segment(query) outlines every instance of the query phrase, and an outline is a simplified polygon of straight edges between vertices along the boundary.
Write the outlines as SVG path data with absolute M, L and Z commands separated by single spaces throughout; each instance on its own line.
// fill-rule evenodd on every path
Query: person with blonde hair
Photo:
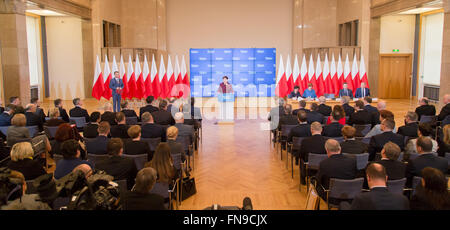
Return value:
M 176 142 L 176 141 L 178 137 L 178 131 L 177 127 L 173 126 L 172 126 L 167 129 L 167 143 L 169 146 L 171 155 L 174 160 L 174 163 L 179 161 L 178 160 L 184 161 L 186 158 L 185 153 L 183 149 L 183 145 L 180 143 Z M 181 168 L 181 164 L 176 163 L 178 164 L 174 164 L 174 165 L 176 169 L 180 169 Z
M 131 141 L 126 142 L 124 146 L 124 154 L 127 155 L 138 155 L 147 154 L 148 158 L 148 161 L 151 161 L 153 157 L 153 154 L 148 143 L 149 142 L 142 141 L 141 138 L 141 127 L 138 125 L 133 125 L 135 126 L 131 126 L 128 130 L 128 135 L 131 139 Z
M 445 125 L 443 129 L 443 137 L 441 141 L 440 138 L 438 142 L 439 146 L 437 152 L 439 156 L 444 157 L 446 153 L 450 153 L 450 124 L 446 125 Z
M 26 180 L 32 180 L 42 175 L 46 174 L 42 164 L 38 161 L 33 159 L 34 155 L 34 151 L 30 142 L 22 142 L 14 145 L 11 150 L 10 157 L 11 155 L 11 160 L 8 164 L 8 168 L 12 170 L 18 171 L 22 173 Z
M 26 126 L 26 118 L 24 114 L 17 114 L 15 115 L 14 115 L 11 121 L 12 126 L 8 128 L 7 133 L 7 142 L 8 146 L 12 146 L 16 143 L 30 138 L 30 134 L 28 129 L 24 126 Z
M 107 121 L 111 126 L 116 125 L 117 125 L 116 118 L 116 114 L 117 113 L 113 112 L 113 107 L 111 103 L 108 102 L 104 104 L 103 108 L 104 112 L 101 116 L 101 121 Z
M 61 119 L 60 114 L 60 109 L 56 107 L 50 110 L 49 115 L 50 119 L 44 123 L 44 126 L 51 127 L 57 127 L 62 124 L 66 123 L 65 121 Z
M 153 159 L 148 163 L 147 163 L 146 167 L 150 167 L 155 169 L 157 173 L 158 177 L 157 183 L 158 182 L 171 184 L 176 175 L 176 169 L 173 164 L 173 160 L 171 154 L 169 145 L 166 143 L 160 143 L 156 149 Z

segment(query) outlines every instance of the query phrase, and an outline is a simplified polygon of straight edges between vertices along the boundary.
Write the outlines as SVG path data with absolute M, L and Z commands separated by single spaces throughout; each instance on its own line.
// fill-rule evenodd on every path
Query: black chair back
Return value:
M 403 179 L 395 180 L 389 180 L 387 181 L 387 185 L 388 191 L 392 193 L 403 194 L 403 193 L 405 186 L 406 182 L 406 178 L 401 178 Z
M 7 130 L 10 129 L 8 128 L 12 126 L 1 126 L 0 128 L 0 132 L 2 132 L 6 137 L 7 135 Z
M 57 126 L 54 127 L 44 126 L 44 131 L 49 139 L 54 139 L 56 132 L 58 128 Z
M 370 132 L 371 128 L 371 124 L 366 124 L 364 125 L 354 125 L 354 127 L 356 130 L 355 136 L 358 137 L 363 137 L 365 136 Z
M 138 118 L 136 117 L 126 117 L 126 124 L 129 125 L 137 125 L 138 123 Z
M 141 141 L 144 141 L 148 143 L 151 151 L 154 152 L 161 141 L 161 138 L 141 138 Z
M 75 124 L 78 129 L 81 129 L 85 127 L 86 125 L 86 118 L 84 117 L 70 117 L 70 122 L 71 124 Z
M 124 154 L 121 156 L 134 159 L 135 163 L 136 163 L 136 167 L 138 171 L 144 168 L 144 166 L 147 161 L 148 156 L 147 154 L 135 155 L 126 155 Z
M 281 136 L 283 137 L 287 137 L 289 134 L 292 128 L 296 127 L 298 125 L 281 125 Z

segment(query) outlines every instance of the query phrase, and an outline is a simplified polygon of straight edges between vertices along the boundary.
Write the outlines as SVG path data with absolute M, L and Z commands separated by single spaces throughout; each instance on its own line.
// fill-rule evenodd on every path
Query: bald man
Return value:
M 450 115 L 450 94 L 445 94 L 443 100 L 444 106 L 441 111 L 439 115 L 438 116 L 438 121 L 442 121 L 443 120 L 449 115 Z

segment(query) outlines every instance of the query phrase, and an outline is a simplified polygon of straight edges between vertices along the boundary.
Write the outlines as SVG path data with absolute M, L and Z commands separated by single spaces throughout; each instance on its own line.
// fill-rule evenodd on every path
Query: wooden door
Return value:
M 410 98 L 411 92 L 411 78 L 412 54 L 381 54 L 380 57 L 379 75 L 378 88 L 378 95 L 380 98 L 391 99 L 406 99 Z

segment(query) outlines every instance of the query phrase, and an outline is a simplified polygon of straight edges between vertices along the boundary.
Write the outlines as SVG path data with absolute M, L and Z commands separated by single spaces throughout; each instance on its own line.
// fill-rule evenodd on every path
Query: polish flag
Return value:
M 311 53 L 310 59 L 308 73 L 309 76 L 308 83 L 311 83 L 313 87 L 313 88 L 317 93 L 318 89 L 318 85 L 317 84 L 315 71 L 314 66 L 313 57 Z
M 170 54 L 168 57 L 167 69 L 168 85 L 168 92 L 167 97 L 174 97 L 176 96 L 174 92 L 173 94 L 172 91 L 174 87 L 176 82 L 175 81 L 175 75 L 171 59 Z
M 343 90 L 344 76 L 344 71 L 342 62 L 341 55 L 339 55 L 339 59 L 337 65 L 337 69 L 338 83 L 337 94 L 339 94 L 339 92 L 342 88 Z
M 143 78 L 143 74 L 141 70 L 140 61 L 138 55 L 136 55 L 135 68 L 135 77 L 137 77 L 136 85 L 136 89 L 135 96 L 137 99 L 142 99 L 145 95 L 145 87 Z
M 92 93 L 92 97 L 97 98 L 95 99 L 100 100 L 103 94 L 104 90 L 104 82 L 103 75 L 101 71 L 100 61 L 98 55 L 97 57 L 95 69 L 95 73 L 94 77 Z
M 298 57 L 299 56 L 295 55 L 294 65 L 293 72 L 293 78 L 294 86 L 299 86 L 299 80 L 301 80 L 299 64 L 298 63 Z M 301 90 L 301 86 L 299 91 L 299 92 L 301 92 L 303 91 L 300 91 Z
M 152 57 L 151 77 L 151 79 L 147 79 L 149 82 L 149 84 L 151 80 L 152 94 L 155 97 L 153 98 L 157 98 L 160 96 L 161 90 L 157 69 L 157 67 L 154 55 Z
M 104 83 L 104 89 L 103 94 L 102 96 L 109 101 L 112 96 L 112 90 L 109 88 L 110 82 L 112 78 L 111 70 L 110 69 L 108 60 L 107 55 L 105 55 L 104 72 L 104 76 L 106 76 L 106 79 Z
M 293 77 L 291 63 L 290 57 L 289 54 L 287 58 L 286 69 L 286 76 L 287 80 L 288 90 L 289 93 L 293 91 L 294 86 L 294 82 Z
M 353 92 L 353 83 L 351 73 L 350 64 L 348 54 L 347 54 L 344 66 L 344 83 L 347 83 L 348 85 L 348 89 L 352 90 Z
M 352 69 L 351 73 L 352 79 L 352 83 L 355 90 L 354 89 L 353 94 L 357 93 L 356 92 L 356 90 L 360 85 L 360 78 L 359 73 L 357 59 L 356 54 L 355 52 L 354 59 L 352 65 Z
M 334 94 L 333 85 L 332 81 L 331 80 L 330 68 L 328 60 L 328 56 L 326 53 L 325 58 L 323 70 L 324 84 L 324 94 Z
M 183 78 L 182 83 L 184 84 L 183 89 L 185 89 L 185 88 L 189 90 L 186 93 L 185 90 L 183 90 L 183 97 L 186 98 L 190 95 L 190 83 L 188 74 L 185 59 L 183 54 L 181 66 L 181 76 L 183 76 Z
M 127 70 L 128 80 L 128 90 L 129 88 L 128 96 L 129 100 L 137 96 L 136 95 L 137 88 L 135 74 L 132 61 L 131 54 L 129 57 L 128 72 Z
M 280 54 L 280 62 L 279 66 L 277 79 L 276 90 L 275 92 L 278 97 L 284 97 L 288 95 L 289 94 L 288 90 L 289 91 L 287 83 L 286 75 L 283 62 L 282 56 Z
M 324 95 L 325 88 L 324 83 L 322 68 L 321 64 L 320 55 L 321 54 L 318 54 L 316 66 L 316 72 L 317 90 L 317 97 Z
M 161 90 L 160 97 L 163 98 L 167 98 L 169 94 L 168 84 L 167 75 L 164 63 L 163 55 L 161 55 L 160 67 L 159 74 L 159 83 L 160 81 Z
M 126 72 L 125 65 L 123 60 L 123 56 L 121 54 L 120 65 L 119 72 L 123 82 L 124 86 L 122 90 L 122 98 L 124 98 L 124 99 L 128 98 L 129 89 L 128 86 L 128 82 Z
M 301 67 L 300 76 L 301 79 L 298 80 L 298 85 L 300 86 L 300 90 L 301 94 L 308 88 L 307 85 L 309 79 L 308 72 L 307 64 L 305 55 L 303 55 L 302 63 Z
M 182 86 L 181 88 L 182 82 L 182 77 L 179 63 L 178 56 L 179 55 L 176 55 L 175 60 L 175 72 L 174 70 L 175 78 L 175 82 L 176 96 L 177 98 L 181 98 L 183 94 L 182 93 Z
M 364 82 L 366 86 L 366 88 L 370 88 L 369 85 L 367 73 L 366 71 L 364 58 L 363 54 L 361 54 L 360 67 L 359 71 L 361 79 L 360 77 L 360 83 Z M 357 86 L 360 87 L 360 86 L 361 85 Z
M 332 88 L 332 92 L 335 96 L 336 97 L 338 96 L 340 88 L 339 85 L 339 75 L 336 69 L 336 64 L 334 55 L 332 55 L 332 59 L 330 69 L 330 73 L 332 86 L 329 88 Z
M 152 95 L 151 79 L 150 75 L 150 71 L 148 63 L 147 57 L 145 54 L 144 58 L 143 71 L 143 82 L 145 90 L 145 97 Z

